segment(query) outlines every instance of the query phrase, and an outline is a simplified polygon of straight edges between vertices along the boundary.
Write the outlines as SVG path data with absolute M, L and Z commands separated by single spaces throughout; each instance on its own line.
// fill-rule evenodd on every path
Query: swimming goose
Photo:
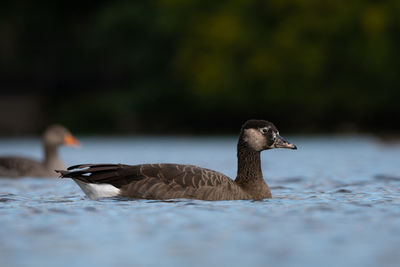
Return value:
M 237 146 L 237 155 L 238 161 L 237 178 L 233 180 L 221 173 L 208 169 L 190 165 L 172 164 L 148 164 L 134 165 L 112 164 L 84 164 L 72 166 L 66 170 L 59 170 L 61 179 L 65 177 L 72 178 L 89 198 L 95 200 L 100 198 L 117 196 L 138 199 L 155 199 L 160 200 L 180 198 L 207 200 L 237 200 L 250 199 L 259 200 L 271 197 L 271 192 L 262 175 L 260 155 L 261 151 L 274 148 L 282 148 L 297 149 L 295 145 L 289 143 L 280 136 L 278 130 L 272 123 L 262 120 L 249 120 L 242 127 Z
M 0 157 L 0 177 L 5 177 L 9 178 L 14 177 L 56 177 L 57 173 L 53 170 L 65 167 L 58 154 L 57 149 L 59 145 L 75 146 L 79 145 L 79 143 L 66 128 L 60 125 L 53 125 L 48 127 L 44 133 L 42 138 L 44 153 L 44 161 L 38 161 L 34 159 L 23 157 L 14 156 Z

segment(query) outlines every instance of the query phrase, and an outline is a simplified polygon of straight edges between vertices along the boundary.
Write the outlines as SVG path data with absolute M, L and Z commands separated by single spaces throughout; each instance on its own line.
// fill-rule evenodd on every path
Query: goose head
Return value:
M 46 130 L 43 135 L 43 141 L 45 145 L 56 147 L 61 145 L 74 146 L 79 146 L 80 144 L 78 140 L 64 127 L 60 125 L 50 125 Z
M 297 147 L 290 143 L 280 136 L 279 132 L 273 123 L 263 120 L 249 120 L 242 126 L 239 143 L 252 150 L 259 152 L 270 149 L 277 148 L 297 149 Z

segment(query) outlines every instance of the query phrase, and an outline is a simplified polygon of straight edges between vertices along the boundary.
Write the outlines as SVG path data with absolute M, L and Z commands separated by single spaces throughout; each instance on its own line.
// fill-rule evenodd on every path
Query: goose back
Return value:
M 38 177 L 40 176 L 47 177 L 55 176 L 57 174 L 52 170 L 46 169 L 42 162 L 30 158 L 10 156 L 8 157 L 0 157 L 0 177 L 8 177 L 10 178 L 27 176 Z
M 63 177 L 69 177 L 86 183 L 97 184 L 110 184 L 120 189 L 120 196 L 139 199 L 164 199 L 185 198 L 205 200 L 222 200 L 251 199 L 250 195 L 245 192 L 230 178 L 218 172 L 212 170 L 191 165 L 169 164 L 150 164 L 134 165 L 108 164 L 87 164 L 72 166 L 66 171 L 59 171 Z

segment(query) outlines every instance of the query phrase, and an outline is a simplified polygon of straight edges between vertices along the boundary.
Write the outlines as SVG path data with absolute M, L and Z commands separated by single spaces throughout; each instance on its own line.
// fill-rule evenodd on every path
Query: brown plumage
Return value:
M 40 161 L 30 158 L 15 156 L 8 156 L 0 157 L 0 177 L 14 178 L 17 177 L 56 177 L 57 173 L 53 170 L 65 167 L 58 154 L 58 146 L 63 145 L 67 145 L 74 146 L 80 144 L 65 127 L 58 125 L 52 125 L 46 129 L 43 135 L 43 140 L 44 160 Z
M 270 191 L 262 175 L 261 166 L 260 151 L 278 147 L 296 149 L 294 145 L 290 144 L 280 137 L 278 132 L 273 124 L 263 120 L 250 120 L 243 125 L 238 142 L 238 172 L 235 181 L 220 173 L 212 170 L 190 165 L 170 164 L 147 164 L 137 165 L 107 164 L 85 164 L 69 167 L 67 171 L 59 171 L 62 177 L 73 178 L 87 195 L 93 199 L 106 196 L 118 196 L 139 199 L 166 199 L 183 198 L 207 200 L 227 200 L 254 199 L 258 200 L 271 197 Z

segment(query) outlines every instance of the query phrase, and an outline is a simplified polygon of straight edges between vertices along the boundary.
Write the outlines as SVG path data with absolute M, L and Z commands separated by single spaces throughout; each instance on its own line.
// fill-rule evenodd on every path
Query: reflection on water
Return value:
M 179 199 L 167 201 L 145 200 L 132 200 L 117 198 L 94 201 L 87 199 L 76 185 L 68 179 L 40 179 L 26 178 L 18 180 L 0 179 L 0 266 L 108 266 L 112 265 L 125 266 L 295 266 L 396 266 L 400 260 L 400 174 L 399 166 L 400 146 L 395 144 L 381 144 L 367 137 L 303 138 L 289 138 L 299 147 L 297 151 L 281 150 L 267 151 L 262 154 L 264 175 L 271 187 L 273 199 L 262 201 L 223 201 L 215 202 Z M 68 165 L 86 162 L 95 163 L 107 162 L 118 163 L 172 162 L 193 164 L 218 170 L 234 178 L 236 170 L 235 138 L 82 138 L 83 147 L 78 150 L 64 148 L 61 152 Z M 37 141 L 28 139 L 0 140 L 0 154 L 12 153 L 40 157 L 40 146 Z

